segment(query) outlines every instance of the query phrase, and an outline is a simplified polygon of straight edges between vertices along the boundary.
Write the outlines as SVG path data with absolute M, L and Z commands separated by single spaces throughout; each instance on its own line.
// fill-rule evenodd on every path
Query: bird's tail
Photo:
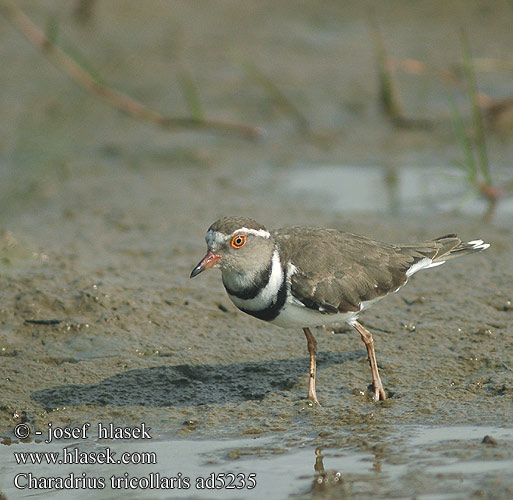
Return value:
M 444 261 L 472 253 L 478 252 L 486 249 L 491 245 L 480 239 L 464 242 L 454 234 L 447 235 L 431 240 L 437 243 L 437 252 L 431 256 L 433 263 L 441 262 Z
M 400 252 L 405 254 L 413 259 L 410 261 L 409 268 L 405 271 L 407 278 L 420 270 L 438 266 L 445 263 L 448 260 L 487 249 L 490 245 L 481 239 L 464 242 L 454 234 L 450 234 L 418 244 L 404 245 L 400 247 Z

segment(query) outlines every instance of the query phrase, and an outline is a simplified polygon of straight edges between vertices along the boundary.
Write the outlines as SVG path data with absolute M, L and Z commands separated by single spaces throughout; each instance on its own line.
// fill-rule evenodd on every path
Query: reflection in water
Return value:
M 342 498 L 345 497 L 344 490 L 343 491 L 344 486 L 341 472 L 332 470 L 326 470 L 323 461 L 323 457 L 320 446 L 315 449 L 315 461 L 314 470 L 316 471 L 317 475 L 313 483 L 311 491 L 314 492 L 326 491 L 328 489 L 337 488 L 341 490 Z

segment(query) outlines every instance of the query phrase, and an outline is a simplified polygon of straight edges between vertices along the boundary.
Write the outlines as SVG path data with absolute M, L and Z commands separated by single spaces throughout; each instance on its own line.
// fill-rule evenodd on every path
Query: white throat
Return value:
M 243 299 L 227 293 L 234 304 L 238 307 L 246 310 L 257 311 L 265 309 L 275 302 L 279 291 L 285 278 L 278 251 L 275 247 L 272 257 L 270 277 L 267 283 L 254 298 L 248 299 Z M 237 288 L 240 289 L 248 288 L 254 284 L 254 275 L 248 274 L 237 277 Z

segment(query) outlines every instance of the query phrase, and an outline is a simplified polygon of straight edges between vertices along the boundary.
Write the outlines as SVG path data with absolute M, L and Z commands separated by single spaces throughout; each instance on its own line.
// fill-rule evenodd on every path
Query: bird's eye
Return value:
M 246 242 L 246 235 L 244 235 L 240 234 L 233 237 L 230 244 L 232 248 L 238 249 L 242 247 Z

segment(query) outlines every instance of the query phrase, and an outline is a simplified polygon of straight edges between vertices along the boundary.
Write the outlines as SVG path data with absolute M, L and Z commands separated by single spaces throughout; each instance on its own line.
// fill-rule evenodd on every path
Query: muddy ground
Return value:
M 407 115 L 435 120 L 430 128 L 397 129 L 384 118 L 379 107 L 373 49 L 369 29 L 369 8 L 374 4 L 327 2 L 317 6 L 288 2 L 99 2 L 92 21 L 81 26 L 74 21 L 71 2 L 18 2 L 38 25 L 45 27 L 50 17 L 59 25 L 58 39 L 78 49 L 105 81 L 169 115 L 187 114 L 177 74 L 185 69 L 194 77 L 207 117 L 262 126 L 267 134 L 253 143 L 234 136 L 189 131 L 167 132 L 124 116 L 77 87 L 0 18 L 0 56 L 3 83 L 0 98 L 0 434 L 11 439 L 15 424 L 26 421 L 34 429 L 94 422 L 114 422 L 118 425 L 149 424 L 157 439 L 212 439 L 264 435 L 274 436 L 273 452 L 284 452 L 306 444 L 341 451 L 370 451 L 393 463 L 412 451 L 398 445 L 401 426 L 482 425 L 513 428 L 513 219 L 507 214 L 488 224 L 479 216 L 427 207 L 414 215 L 396 206 L 375 212 L 333 209 L 320 193 L 290 191 L 288 183 L 297 168 L 324 164 L 392 167 L 399 169 L 448 167 L 462 156 L 453 132 L 444 84 L 434 78 L 398 73 L 399 93 Z M 370 373 L 362 343 L 353 332 L 316 330 L 319 347 L 318 395 L 323 407 L 311 407 L 306 400 L 307 347 L 302 331 L 277 328 L 239 313 L 227 298 L 216 270 L 190 281 L 189 272 L 205 252 L 204 231 L 218 217 L 232 214 L 248 215 L 271 227 L 295 224 L 326 226 L 357 232 L 389 242 L 412 242 L 456 231 L 465 239 L 482 238 L 491 243 L 490 250 L 414 276 L 405 289 L 365 312 L 361 321 L 374 332 L 381 375 L 391 399 L 377 404 L 369 400 Z M 512 11 L 508 2 L 431 2 L 417 5 L 398 1 L 373 7 L 390 53 L 399 58 L 423 59 L 435 67 L 452 69 L 461 59 L 458 27 L 464 25 L 477 58 L 510 59 Z M 277 105 L 241 64 L 241 58 L 254 62 L 308 117 L 312 133 L 300 131 L 291 115 Z M 489 131 L 489 152 L 493 166 L 511 169 L 512 135 L 507 121 Z M 470 485 L 461 498 L 481 494 L 508 499 L 513 493 L 512 479 L 504 472 L 491 481 Z M 511 73 L 503 70 L 478 74 L 484 90 L 499 98 L 511 93 Z M 403 480 L 398 491 L 404 496 L 433 492 L 434 479 L 415 485 Z M 507 439 L 486 459 L 503 460 L 513 457 L 513 441 Z M 378 481 L 373 494 L 385 496 L 392 490 Z M 465 91 L 456 88 L 456 98 L 465 110 Z M 49 324 L 34 324 L 31 320 L 57 320 Z M 332 494 L 313 490 L 306 497 Z

